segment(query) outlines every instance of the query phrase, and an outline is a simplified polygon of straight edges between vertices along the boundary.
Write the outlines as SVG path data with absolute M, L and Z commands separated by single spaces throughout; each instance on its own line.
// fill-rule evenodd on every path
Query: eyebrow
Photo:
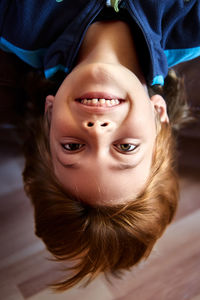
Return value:
M 78 163 L 68 164 L 62 163 L 59 159 L 59 162 L 63 167 L 71 169 L 79 169 L 80 167 Z
M 136 164 L 120 163 L 116 165 L 112 165 L 111 164 L 110 169 L 117 170 L 123 170 L 132 169 L 136 167 L 138 165 Z M 58 158 L 59 163 L 63 166 L 63 167 L 71 169 L 80 169 L 80 164 L 78 163 L 69 164 L 61 162 Z
M 124 163 L 120 163 L 117 165 L 113 165 L 112 164 L 111 169 L 116 170 L 121 170 L 132 169 L 136 167 L 138 165 L 136 164 L 132 164 Z

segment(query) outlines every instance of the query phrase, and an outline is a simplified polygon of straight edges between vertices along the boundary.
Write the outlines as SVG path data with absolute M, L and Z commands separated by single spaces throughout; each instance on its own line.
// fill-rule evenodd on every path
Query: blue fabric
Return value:
M 5 51 L 11 52 L 15 54 L 25 62 L 31 65 L 32 67 L 37 68 L 42 68 L 43 64 L 44 54 L 45 56 L 46 49 L 29 50 L 25 50 L 18 47 L 17 47 L 2 37 L 0 39 L 0 48 Z
M 48 69 L 47 69 L 44 71 L 45 75 L 46 78 L 50 78 L 55 75 L 55 73 L 59 72 L 57 71 L 62 71 L 66 73 L 66 75 L 69 71 L 68 68 L 64 67 L 66 66 L 60 65 L 58 65 L 52 68 Z
M 153 78 L 152 85 L 164 85 L 164 79 L 162 75 L 157 75 L 159 76 L 156 76 Z
M 171 67 L 179 63 L 193 59 L 199 56 L 200 56 L 200 47 L 194 47 L 196 48 L 180 49 L 173 49 L 165 50 L 165 55 L 166 55 L 169 67 Z
M 42 69 L 47 77 L 51 77 L 58 71 L 63 71 L 67 74 L 72 70 L 82 41 L 87 30 L 90 25 L 100 13 L 105 11 L 109 0 L 30 0 L 0 0 L 0 47 L 5 51 L 10 51 L 14 53 L 21 59 L 36 69 Z M 133 35 L 137 38 L 139 36 L 137 48 L 141 61 L 145 61 L 143 68 L 148 83 L 153 84 L 163 84 L 165 78 L 168 72 L 168 67 L 176 64 L 199 56 L 200 40 L 200 0 L 194 0 L 187 1 L 181 0 L 169 0 L 165 1 L 157 0 L 123 0 L 121 1 L 114 1 L 120 11 L 116 13 L 113 8 L 112 10 L 118 19 L 123 11 L 131 18 L 132 22 L 130 26 L 134 25 Z

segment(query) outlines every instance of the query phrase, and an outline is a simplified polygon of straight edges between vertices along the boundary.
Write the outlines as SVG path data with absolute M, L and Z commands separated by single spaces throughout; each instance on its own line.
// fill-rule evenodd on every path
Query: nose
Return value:
M 107 132 L 111 132 L 114 128 L 115 127 L 113 122 L 109 121 L 104 121 L 96 120 L 94 121 L 87 121 L 83 122 L 83 127 L 90 133 L 99 134 Z

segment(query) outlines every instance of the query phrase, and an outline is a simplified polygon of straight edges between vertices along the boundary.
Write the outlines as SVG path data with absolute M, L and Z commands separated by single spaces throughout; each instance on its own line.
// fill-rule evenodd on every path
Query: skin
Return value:
M 156 135 L 155 110 L 159 112 L 161 122 L 168 122 L 165 103 L 161 96 L 155 95 L 150 99 L 148 95 L 145 81 L 139 65 L 132 35 L 127 24 L 119 21 L 111 22 L 97 22 L 90 27 L 86 34 L 79 53 L 76 66 L 63 82 L 55 96 L 49 95 L 46 99 L 46 111 L 50 112 L 51 119 L 50 136 L 50 145 L 55 174 L 65 189 L 69 191 L 84 201 L 93 205 L 112 205 L 121 204 L 134 199 L 144 188 L 150 173 L 153 152 Z M 119 105 L 105 108 L 93 107 L 79 103 L 76 99 L 84 98 L 85 95 L 94 98 L 106 98 L 123 99 Z

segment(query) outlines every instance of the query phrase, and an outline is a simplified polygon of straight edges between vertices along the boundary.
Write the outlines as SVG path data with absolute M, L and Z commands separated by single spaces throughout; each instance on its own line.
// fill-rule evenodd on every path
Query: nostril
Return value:
M 109 124 L 106 122 L 100 125 L 103 127 L 105 127 Z
M 88 127 L 92 127 L 94 124 L 95 123 L 89 122 L 87 124 Z
M 100 123 L 101 122 L 97 123 L 102 127 L 105 127 L 109 125 L 109 123 L 108 122 Z M 86 125 L 88 127 L 93 127 L 94 125 L 94 123 L 92 122 L 87 122 Z

